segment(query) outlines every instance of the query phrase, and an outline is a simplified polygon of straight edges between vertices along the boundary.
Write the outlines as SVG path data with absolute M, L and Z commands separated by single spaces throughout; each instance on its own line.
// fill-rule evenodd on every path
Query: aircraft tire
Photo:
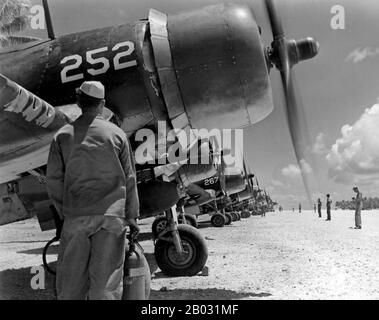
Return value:
M 236 212 L 230 212 L 230 214 L 232 218 L 232 220 L 233 222 L 238 221 L 238 217 Z
M 219 213 L 215 213 L 217 214 L 212 215 L 211 222 L 212 226 L 220 228 L 220 227 L 224 227 L 226 221 L 225 217 L 221 214 Z
M 225 225 L 231 225 L 232 223 L 232 217 L 230 213 L 225 213 L 225 218 L 226 220 Z
M 193 276 L 199 273 L 205 265 L 208 258 L 208 251 L 205 239 L 199 232 L 198 230 L 191 226 L 184 224 L 178 226 L 179 233 L 185 253 L 183 256 L 179 256 L 176 252 L 174 244 L 170 242 L 160 239 L 156 242 L 155 249 L 155 258 L 158 266 L 166 275 L 173 276 Z
M 155 238 L 157 237 L 160 232 L 167 228 L 167 218 L 164 216 L 160 216 L 156 217 L 152 225 L 152 232 Z
M 240 212 L 236 212 L 238 219 L 237 217 L 237 221 L 240 221 L 241 220 L 241 216 Z
M 249 211 L 245 211 L 245 210 L 241 212 L 241 217 L 245 219 L 250 217 L 251 215 Z

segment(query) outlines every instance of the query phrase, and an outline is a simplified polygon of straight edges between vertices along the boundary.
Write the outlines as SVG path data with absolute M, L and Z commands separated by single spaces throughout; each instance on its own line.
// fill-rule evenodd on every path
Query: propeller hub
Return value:
M 318 54 L 319 50 L 319 43 L 312 38 L 309 37 L 304 39 L 298 40 L 291 40 L 287 41 L 289 57 L 291 64 L 292 65 L 293 65 L 301 61 L 310 59 L 314 57 Z
M 287 40 L 284 36 L 276 38 L 272 43 L 270 47 L 266 49 L 266 58 L 267 58 L 269 67 L 275 66 L 279 70 L 284 70 L 284 64 L 288 63 L 290 67 L 302 61 L 310 59 L 314 57 L 318 54 L 319 50 L 319 43 L 311 37 L 308 37 L 304 39 L 296 40 Z

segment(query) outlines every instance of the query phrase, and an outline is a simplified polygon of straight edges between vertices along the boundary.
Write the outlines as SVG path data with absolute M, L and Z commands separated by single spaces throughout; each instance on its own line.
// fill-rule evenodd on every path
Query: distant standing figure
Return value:
M 355 201 L 355 229 L 360 229 L 362 228 L 361 215 L 362 205 L 363 207 L 363 201 L 362 194 L 359 190 L 358 187 L 354 186 L 353 190 L 356 194 Z
M 316 210 L 316 204 L 314 204 L 314 213 L 318 212 Z
M 299 213 L 301 213 L 301 204 L 299 204 Z
M 322 202 L 321 201 L 319 197 L 318 202 L 318 215 L 320 219 L 322 217 L 321 210 L 322 206 Z
M 292 208 L 293 212 L 295 211 L 294 207 L 293 210 Z
M 325 220 L 330 221 L 331 219 L 331 206 L 332 200 L 330 198 L 330 194 L 327 194 L 326 206 L 327 208 L 327 219 Z

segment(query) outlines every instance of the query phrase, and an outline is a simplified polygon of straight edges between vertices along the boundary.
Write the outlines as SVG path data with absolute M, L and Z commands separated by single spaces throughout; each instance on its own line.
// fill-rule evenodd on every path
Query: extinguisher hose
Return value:
M 43 250 L 42 256 L 43 264 L 46 269 L 50 274 L 55 275 L 56 275 L 56 271 L 50 268 L 50 267 L 48 263 L 46 258 L 49 247 L 54 243 L 59 241 L 60 239 L 60 238 L 56 236 L 50 240 L 45 246 Z

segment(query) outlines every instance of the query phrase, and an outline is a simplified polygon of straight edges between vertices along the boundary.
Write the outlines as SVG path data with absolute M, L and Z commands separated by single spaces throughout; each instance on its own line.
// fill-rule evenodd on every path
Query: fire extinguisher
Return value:
M 151 280 L 150 269 L 147 261 L 143 253 L 143 249 L 137 241 L 137 234 L 131 232 L 127 237 L 129 241 L 129 247 L 126 253 L 124 267 L 124 278 L 123 295 L 122 300 L 148 300 L 150 293 L 150 286 Z

